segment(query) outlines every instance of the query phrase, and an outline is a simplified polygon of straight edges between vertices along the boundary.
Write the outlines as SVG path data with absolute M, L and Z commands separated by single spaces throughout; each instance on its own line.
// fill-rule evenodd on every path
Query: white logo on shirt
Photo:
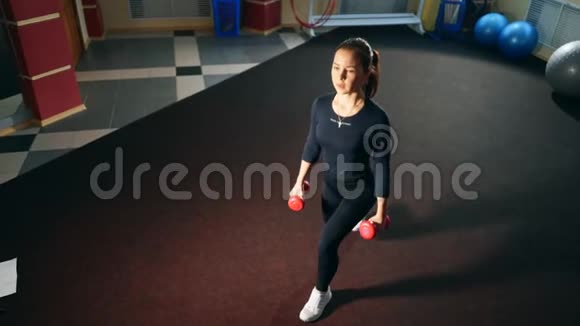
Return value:
M 331 121 L 338 124 L 338 128 L 340 128 L 342 125 L 351 126 L 351 124 L 347 122 L 339 121 L 336 120 L 332 118 L 330 118 Z

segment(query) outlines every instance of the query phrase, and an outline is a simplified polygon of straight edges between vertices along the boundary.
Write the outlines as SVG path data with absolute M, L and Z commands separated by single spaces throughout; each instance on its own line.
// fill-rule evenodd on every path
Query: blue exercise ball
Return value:
M 501 51 L 507 58 L 521 58 L 530 55 L 536 47 L 539 38 L 537 29 L 531 24 L 525 21 L 517 21 L 509 24 L 503 29 L 499 36 L 498 44 Z
M 507 26 L 509 22 L 507 18 L 503 15 L 498 13 L 490 13 L 481 17 L 476 23 L 474 30 L 474 34 L 477 41 L 481 44 L 488 46 L 493 46 L 497 44 L 499 35 L 503 29 Z

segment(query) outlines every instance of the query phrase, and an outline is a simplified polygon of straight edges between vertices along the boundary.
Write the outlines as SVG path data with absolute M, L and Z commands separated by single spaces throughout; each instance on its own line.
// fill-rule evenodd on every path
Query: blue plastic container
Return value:
M 214 28 L 216 36 L 236 36 L 240 35 L 240 16 L 241 18 L 240 9 L 240 0 L 213 0 L 213 8 Z
M 466 10 L 467 5 L 466 0 L 441 0 L 437 21 L 437 29 L 442 32 L 447 32 L 456 33 L 462 31 L 463 23 L 465 18 Z

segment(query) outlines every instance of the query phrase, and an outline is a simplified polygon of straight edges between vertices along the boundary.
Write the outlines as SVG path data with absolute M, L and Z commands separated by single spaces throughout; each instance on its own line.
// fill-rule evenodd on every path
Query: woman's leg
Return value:
M 316 281 L 316 285 L 313 289 L 308 300 L 300 312 L 300 320 L 307 322 L 314 321 L 320 317 L 326 306 L 332 298 L 332 292 L 329 285 L 338 268 L 338 248 L 343 239 L 351 232 L 353 227 L 358 223 L 365 214 L 367 214 L 376 202 L 376 197 L 374 197 L 374 185 L 370 183 L 365 184 L 364 191 L 360 195 L 353 199 L 343 197 L 338 189 L 335 181 L 331 179 L 326 179 L 322 196 L 322 209 L 324 221 L 324 225 L 318 247 L 318 277 Z
M 346 236 L 351 232 L 353 228 L 372 208 L 376 202 L 373 185 L 367 184 L 363 192 L 355 198 L 342 198 L 327 220 L 321 233 L 321 237 L 319 243 L 319 254 L 318 275 L 316 287 L 319 291 L 326 291 L 338 268 L 339 261 L 338 252 L 339 245 Z M 337 189 L 332 189 L 329 193 L 339 193 Z
M 326 306 L 332 297 L 329 285 L 337 270 L 338 266 L 338 248 L 340 243 L 364 215 L 368 213 L 373 206 L 376 200 L 374 196 L 374 186 L 370 184 L 365 185 L 365 189 L 361 195 L 354 199 L 343 198 L 337 188 L 335 181 L 326 181 L 322 197 L 322 206 L 324 222 L 325 222 L 319 244 L 319 253 L 318 276 L 316 285 L 312 290 L 308 300 L 300 312 L 299 317 L 302 321 L 309 322 L 318 319 L 322 314 Z
M 326 224 L 338 207 L 343 199 L 338 190 L 335 184 L 336 182 L 325 178 L 324 182 L 324 186 L 322 192 L 321 201 L 323 221 L 325 225 Z

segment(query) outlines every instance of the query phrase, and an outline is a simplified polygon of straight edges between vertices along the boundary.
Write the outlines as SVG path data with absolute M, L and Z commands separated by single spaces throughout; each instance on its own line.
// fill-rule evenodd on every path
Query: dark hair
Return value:
M 353 50 L 354 53 L 363 67 L 364 72 L 366 73 L 370 71 L 368 82 L 364 87 L 364 92 L 366 97 L 371 98 L 376 94 L 378 88 L 379 78 L 379 52 L 373 49 L 367 41 L 360 37 L 350 38 L 344 41 L 334 50 L 345 49 Z M 372 52 L 372 61 L 371 58 L 371 50 Z

